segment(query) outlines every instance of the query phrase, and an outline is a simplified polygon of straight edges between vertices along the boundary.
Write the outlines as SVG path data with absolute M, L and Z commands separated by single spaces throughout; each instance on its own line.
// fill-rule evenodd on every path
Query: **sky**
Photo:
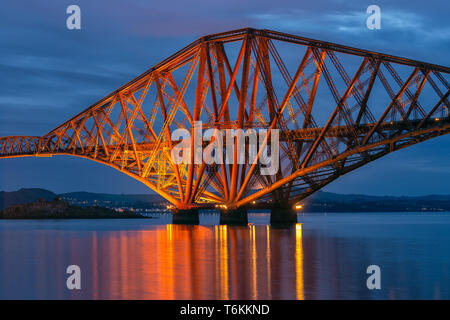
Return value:
M 450 2 L 441 0 L 359 1 L 334 0 L 294 1 L 191 0 L 139 1 L 29 0 L 3 0 L 0 12 L 0 136 L 17 135 L 42 135 L 202 35 L 246 27 L 270 29 L 433 63 L 450 67 L 450 18 Z M 340 178 L 326 187 L 325 191 L 344 193 L 360 193 L 378 195 L 403 195 L 450 194 L 450 136 L 443 136 L 388 155 Z M 88 160 L 62 156 L 51 158 L 32 158 L 0 159 L 0 190 L 11 191 L 23 188 L 45 188 L 57 193 L 80 191 L 111 193 L 151 193 L 146 186 L 111 168 Z M 67 6 L 77 4 L 81 10 L 81 30 L 68 30 L 66 26 Z M 367 7 L 374 4 L 381 8 L 381 30 L 370 30 L 366 28 Z

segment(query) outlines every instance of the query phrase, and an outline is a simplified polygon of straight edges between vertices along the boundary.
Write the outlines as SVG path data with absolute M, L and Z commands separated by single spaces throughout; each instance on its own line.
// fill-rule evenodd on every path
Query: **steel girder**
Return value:
M 344 174 L 386 154 L 449 132 L 448 101 L 450 68 L 272 31 L 249 28 L 202 37 L 100 100 L 42 137 L 17 136 L 0 138 L 0 157 L 69 155 L 87 158 L 110 166 L 142 182 L 179 208 L 211 207 L 218 203 L 234 208 L 247 205 L 251 202 L 297 202 Z M 272 176 L 261 176 L 259 163 L 248 163 L 248 153 L 245 164 L 175 164 L 169 155 L 179 140 L 172 140 L 173 130 L 184 128 L 192 132 L 196 121 L 203 121 L 201 131 L 210 128 L 218 130 L 260 128 L 267 129 L 268 137 L 258 151 L 269 145 L 273 130 L 280 130 L 280 170 Z M 192 144 L 191 158 L 195 151 Z

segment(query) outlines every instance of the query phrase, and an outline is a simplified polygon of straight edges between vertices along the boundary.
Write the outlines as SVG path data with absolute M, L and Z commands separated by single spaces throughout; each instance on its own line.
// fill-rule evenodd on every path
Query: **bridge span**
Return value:
M 64 155 L 81 157 L 102 163 L 120 171 L 143 183 L 171 203 L 178 221 L 198 221 L 197 209 L 216 208 L 221 210 L 223 221 L 245 221 L 247 208 L 264 207 L 272 209 L 272 222 L 287 222 L 296 220 L 294 205 L 339 177 L 389 153 L 450 132 L 449 103 L 450 85 L 450 68 L 442 66 L 273 31 L 247 28 L 202 37 L 161 62 L 42 136 L 10 136 L 0 138 L 0 158 Z M 222 132 L 228 129 L 265 129 L 267 136 L 258 147 L 256 160 L 260 160 L 264 149 L 274 153 L 272 142 L 275 131 L 279 132 L 278 160 L 281 167 L 272 175 L 261 175 L 262 165 L 257 161 L 249 161 L 249 149 L 245 148 L 245 163 L 175 163 L 170 154 L 181 142 L 173 137 L 174 130 L 185 129 L 191 132 L 200 120 L 202 124 L 200 130 L 213 129 Z M 237 140 L 233 145 L 235 159 L 239 144 Z M 195 151 L 192 143 L 189 155 L 193 160 Z M 211 142 L 206 142 L 202 148 L 207 148 Z

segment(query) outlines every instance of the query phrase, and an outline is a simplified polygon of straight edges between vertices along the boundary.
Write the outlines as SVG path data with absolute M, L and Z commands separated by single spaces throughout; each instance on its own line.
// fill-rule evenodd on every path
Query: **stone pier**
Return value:
M 198 210 L 196 209 L 174 209 L 172 210 L 173 218 L 172 223 L 175 224 L 199 224 L 199 217 Z
M 291 206 L 287 204 L 283 204 L 277 203 L 279 204 L 274 204 L 271 208 L 270 224 L 273 225 L 290 225 L 295 224 L 298 222 L 297 217 L 297 211 Z
M 220 224 L 231 225 L 246 225 L 248 224 L 248 220 L 247 209 L 245 208 L 238 208 L 236 209 L 232 209 L 220 210 Z

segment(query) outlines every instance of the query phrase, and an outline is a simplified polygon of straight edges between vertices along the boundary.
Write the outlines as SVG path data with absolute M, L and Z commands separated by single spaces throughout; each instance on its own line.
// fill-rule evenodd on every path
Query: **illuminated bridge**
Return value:
M 450 132 L 449 103 L 449 78 L 450 68 L 277 32 L 247 28 L 202 37 L 100 100 L 43 136 L 13 136 L 0 138 L 0 157 L 10 157 L 68 155 L 86 158 L 112 167 L 140 181 L 170 202 L 179 221 L 195 219 L 197 209 L 218 208 L 224 220 L 243 219 L 248 208 L 272 207 L 272 222 L 294 220 L 292 206 L 339 177 L 389 153 Z M 199 163 L 175 164 L 170 153 L 181 141 L 171 138 L 175 129 L 183 128 L 192 132 L 196 121 L 202 121 L 201 133 L 209 127 L 217 130 L 258 128 L 267 129 L 267 136 L 259 146 L 255 162 L 250 162 L 247 147 L 245 163 Z M 279 170 L 272 175 L 261 175 L 261 157 L 274 151 L 271 143 L 276 128 L 279 132 Z M 193 143 L 188 156 L 193 160 L 195 151 Z M 234 159 L 239 145 L 234 143 Z

